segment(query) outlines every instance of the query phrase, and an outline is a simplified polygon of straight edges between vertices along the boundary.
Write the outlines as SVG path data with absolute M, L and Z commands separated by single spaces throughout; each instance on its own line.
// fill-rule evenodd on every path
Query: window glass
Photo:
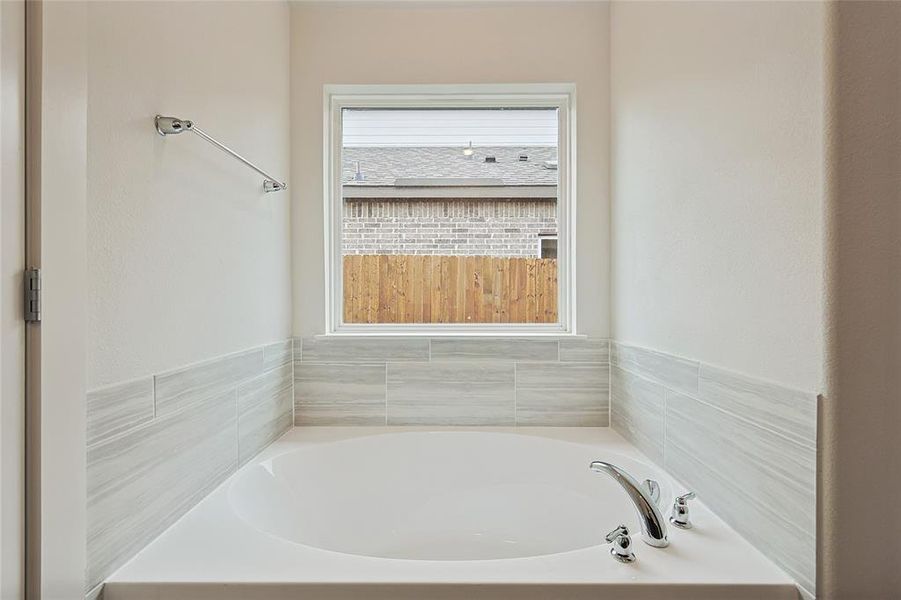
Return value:
M 558 231 L 558 121 L 557 108 L 425 109 L 343 108 L 342 112 L 341 231 L 343 322 L 347 324 L 558 323 L 557 235 Z

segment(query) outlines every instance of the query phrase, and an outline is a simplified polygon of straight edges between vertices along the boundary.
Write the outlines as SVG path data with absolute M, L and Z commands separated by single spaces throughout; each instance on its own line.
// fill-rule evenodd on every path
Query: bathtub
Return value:
M 625 493 L 610 477 L 589 471 L 588 463 L 598 459 L 617 464 L 639 480 L 650 478 L 660 482 L 662 513 L 684 489 L 609 428 L 538 429 L 296 428 L 251 461 L 109 579 L 104 591 L 106 600 L 167 599 L 393 599 L 503 599 L 660 598 L 786 600 L 800 597 L 789 578 L 703 506 L 703 501 L 692 502 L 693 530 L 669 529 L 670 547 L 661 549 L 642 544 L 637 514 Z M 631 529 L 637 561 L 628 565 L 613 560 L 603 535 L 622 523 Z

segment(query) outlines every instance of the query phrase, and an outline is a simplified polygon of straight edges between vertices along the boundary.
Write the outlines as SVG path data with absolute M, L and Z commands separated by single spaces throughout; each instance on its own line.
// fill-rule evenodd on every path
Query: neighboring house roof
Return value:
M 556 197 L 558 170 L 546 168 L 545 162 L 557 162 L 557 147 L 533 146 L 529 147 L 475 147 L 473 157 L 464 156 L 462 147 L 347 147 L 343 149 L 342 179 L 345 197 Z M 362 181 L 355 180 L 356 164 L 358 160 L 364 177 Z M 485 156 L 493 156 L 497 162 L 485 162 Z M 528 160 L 520 161 L 520 155 L 528 155 Z

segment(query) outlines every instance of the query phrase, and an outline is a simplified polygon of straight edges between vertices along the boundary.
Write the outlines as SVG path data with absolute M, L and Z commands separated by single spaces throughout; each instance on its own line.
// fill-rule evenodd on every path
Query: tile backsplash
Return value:
M 293 403 L 293 351 L 291 339 L 166 372 L 90 391 L 87 395 L 87 589 L 94 588 L 229 476 L 236 469 L 291 427 Z
M 609 422 L 609 344 L 607 339 L 483 338 L 339 338 L 315 337 L 294 340 L 294 425 L 398 425 L 607 426 Z
M 812 596 L 815 584 L 816 480 L 816 393 L 795 390 L 688 359 L 613 341 L 611 349 L 611 426 L 693 491 L 726 522 L 791 575 Z
M 88 582 L 95 587 L 254 455 L 292 426 L 318 425 L 611 426 L 698 495 L 717 514 L 812 593 L 815 579 L 816 394 L 791 389 L 678 356 L 597 338 L 347 338 L 319 336 L 285 341 L 88 392 Z

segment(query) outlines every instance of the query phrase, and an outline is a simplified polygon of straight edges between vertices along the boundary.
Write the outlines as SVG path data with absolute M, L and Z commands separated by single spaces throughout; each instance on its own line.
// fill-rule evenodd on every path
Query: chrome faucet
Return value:
M 633 562 L 637 559 L 632 551 L 632 546 L 631 539 L 628 528 L 624 525 L 620 525 L 605 536 L 605 540 L 612 545 L 610 553 L 618 562 L 629 563 Z
M 672 513 L 669 520 L 675 526 L 682 529 L 689 529 L 693 528 L 690 518 L 688 505 L 688 501 L 697 497 L 694 492 L 689 491 L 687 493 L 677 497 L 674 502 Z
M 595 461 L 590 464 L 591 471 L 606 473 L 619 483 L 629 496 L 639 514 L 642 540 L 651 546 L 661 548 L 668 546 L 667 531 L 665 521 L 652 498 L 652 490 L 660 488 L 652 481 L 650 485 L 642 486 L 637 483 L 634 478 L 621 468 L 609 463 L 601 461 Z

